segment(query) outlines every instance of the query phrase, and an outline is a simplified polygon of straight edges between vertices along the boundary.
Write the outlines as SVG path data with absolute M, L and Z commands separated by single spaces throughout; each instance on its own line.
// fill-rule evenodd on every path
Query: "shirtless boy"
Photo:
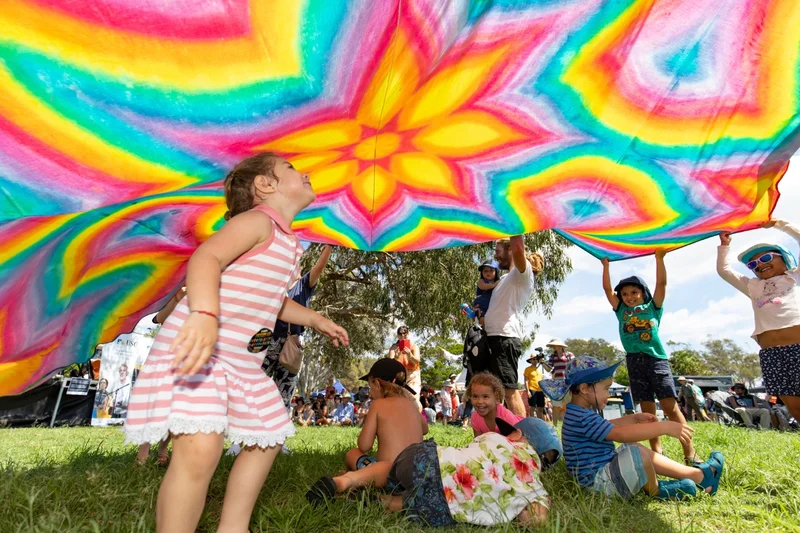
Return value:
M 414 391 L 406 383 L 406 370 L 400 362 L 393 359 L 384 358 L 378 360 L 372 367 L 367 375 L 360 378 L 369 382 L 369 391 L 372 402 L 358 439 L 358 447 L 351 450 L 344 456 L 349 472 L 337 477 L 325 476 L 316 482 L 308 493 L 307 498 L 313 502 L 356 488 L 371 485 L 381 488 L 386 486 L 389 471 L 394 460 L 402 451 L 412 444 L 423 442 L 423 436 L 428 430 L 427 422 L 418 409 L 414 399 Z M 369 455 L 377 436 L 378 443 L 377 458 Z

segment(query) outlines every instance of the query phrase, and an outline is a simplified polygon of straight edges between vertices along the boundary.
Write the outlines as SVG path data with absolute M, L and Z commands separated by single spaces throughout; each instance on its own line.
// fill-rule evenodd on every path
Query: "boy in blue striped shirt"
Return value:
M 725 459 L 720 452 L 712 452 L 709 460 L 696 467 L 686 466 L 642 446 L 639 442 L 665 435 L 673 436 L 683 443 L 690 440 L 694 430 L 687 425 L 672 421 L 659 422 L 653 414 L 639 413 L 608 421 L 599 415 L 607 403 L 614 373 L 621 361 L 610 366 L 592 357 L 579 357 L 569 362 L 564 380 L 541 380 L 540 385 L 544 393 L 554 401 L 568 400 L 562 431 L 562 441 L 567 469 L 577 480 L 581 486 L 612 496 L 617 495 L 627 500 L 644 488 L 644 492 L 659 499 L 683 499 L 697 494 L 697 486 L 713 495 L 717 491 Z M 674 479 L 670 481 L 658 480 L 658 474 Z M 624 443 L 619 448 L 615 447 L 615 442 Z

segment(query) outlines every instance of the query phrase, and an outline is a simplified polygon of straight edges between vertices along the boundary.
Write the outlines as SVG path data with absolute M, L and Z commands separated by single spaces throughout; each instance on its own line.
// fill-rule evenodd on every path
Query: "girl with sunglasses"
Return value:
M 752 336 L 760 346 L 759 358 L 764 382 L 768 394 L 780 397 L 794 418 L 800 420 L 800 291 L 797 287 L 800 277 L 795 256 L 779 245 L 761 243 L 749 248 L 738 256 L 738 260 L 755 274 L 755 278 L 743 275 L 734 271 L 729 257 L 730 233 L 724 231 L 720 236 L 721 244 L 718 249 L 717 271 L 721 277 L 751 299 L 755 320 L 755 329 Z M 800 242 L 800 230 L 784 221 L 774 220 L 764 223 L 762 227 L 779 229 Z

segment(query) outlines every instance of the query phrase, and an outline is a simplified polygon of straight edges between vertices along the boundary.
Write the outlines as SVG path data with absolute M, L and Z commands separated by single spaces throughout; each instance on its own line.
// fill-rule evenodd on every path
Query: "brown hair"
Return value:
M 408 390 L 396 384 L 381 379 L 372 377 L 380 386 L 384 398 L 395 397 L 404 397 L 413 401 L 415 400 L 414 398 Z
M 540 253 L 536 252 L 530 252 L 525 254 L 526 259 L 529 263 L 534 274 L 540 274 L 544 269 L 544 257 Z M 507 238 L 496 240 L 496 243 L 501 245 L 507 250 L 511 245 L 511 241 Z
M 261 175 L 269 176 L 277 179 L 274 173 L 274 168 L 279 158 L 275 153 L 264 152 L 252 156 L 240 162 L 229 172 L 224 181 L 224 192 L 226 204 L 228 210 L 224 216 L 225 220 L 229 220 L 234 216 L 251 209 L 255 202 L 255 196 L 253 184 L 256 176 Z
M 469 384 L 466 389 L 465 396 L 466 399 L 471 399 L 473 387 L 475 385 L 481 385 L 491 388 L 494 392 L 497 404 L 502 404 L 505 397 L 505 390 L 503 385 L 497 377 L 487 371 L 481 372 L 472 377 Z

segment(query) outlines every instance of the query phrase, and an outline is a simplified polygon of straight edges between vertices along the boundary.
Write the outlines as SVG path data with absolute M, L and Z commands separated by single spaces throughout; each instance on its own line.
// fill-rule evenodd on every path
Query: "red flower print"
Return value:
M 487 475 L 492 479 L 493 479 L 495 483 L 499 483 L 502 478 L 502 474 L 496 465 L 491 465 L 486 471 Z
M 452 488 L 445 486 L 443 487 L 444 491 L 444 495 L 448 504 L 449 504 L 456 500 L 456 496 L 455 492 Z
M 515 453 L 512 457 L 511 463 L 516 472 L 516 477 L 523 482 L 529 483 L 533 481 L 533 476 L 532 474 L 535 467 L 532 460 L 529 459 L 524 461 L 519 458 Z
M 457 465 L 456 471 L 453 476 L 454 481 L 461 487 L 467 499 L 473 499 L 474 490 L 478 485 L 478 481 L 476 477 L 472 475 L 469 469 L 465 464 Z

